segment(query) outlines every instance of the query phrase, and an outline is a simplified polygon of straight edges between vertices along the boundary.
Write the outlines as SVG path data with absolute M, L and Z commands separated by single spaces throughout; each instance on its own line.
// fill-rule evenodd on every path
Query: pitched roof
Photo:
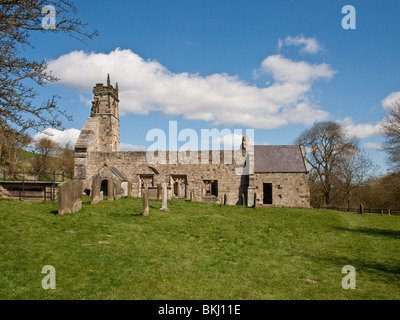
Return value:
M 296 173 L 300 172 L 304 173 L 308 171 L 307 170 L 302 153 L 300 146 L 294 145 L 254 145 L 254 169 L 255 173 L 268 173 L 272 172 L 287 173 Z
M 119 179 L 123 181 L 127 181 L 127 178 L 118 170 L 114 167 L 109 167 L 109 168 Z

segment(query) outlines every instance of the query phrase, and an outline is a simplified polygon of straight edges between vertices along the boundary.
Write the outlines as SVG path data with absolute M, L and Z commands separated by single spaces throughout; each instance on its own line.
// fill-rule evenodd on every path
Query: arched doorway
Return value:
M 104 192 L 103 193 L 103 196 L 108 196 L 108 179 L 104 179 L 106 180 L 102 180 L 101 184 L 101 188 L 100 191 Z

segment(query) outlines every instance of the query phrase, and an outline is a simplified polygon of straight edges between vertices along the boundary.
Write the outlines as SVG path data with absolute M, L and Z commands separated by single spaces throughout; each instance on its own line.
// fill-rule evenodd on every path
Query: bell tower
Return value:
M 97 85 L 93 88 L 94 98 L 92 102 L 91 118 L 97 118 L 99 123 L 99 128 L 98 151 L 103 152 L 120 152 L 120 136 L 119 113 L 118 102 L 119 104 L 118 91 L 118 82 L 115 88 L 110 84 L 110 77 L 108 73 L 107 78 L 107 84 L 105 87 L 102 83 Z

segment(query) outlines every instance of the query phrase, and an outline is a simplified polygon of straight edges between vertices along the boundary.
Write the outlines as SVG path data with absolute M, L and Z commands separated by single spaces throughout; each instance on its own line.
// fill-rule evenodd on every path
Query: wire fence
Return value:
M 361 208 L 353 208 L 347 209 L 349 208 L 331 207 L 321 207 L 320 209 L 330 210 L 341 211 L 351 212 L 366 213 L 373 213 L 389 215 L 400 215 L 400 209 L 373 209 L 360 207 Z

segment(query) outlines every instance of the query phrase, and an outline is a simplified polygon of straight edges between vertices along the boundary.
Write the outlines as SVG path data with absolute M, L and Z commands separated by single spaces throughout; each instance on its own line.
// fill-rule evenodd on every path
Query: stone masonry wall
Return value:
M 229 164 L 224 164 L 224 153 L 220 152 L 220 164 L 201 164 L 201 156 L 199 152 L 199 164 L 184 164 L 180 163 L 174 164 L 149 164 L 146 158 L 146 152 L 136 151 L 138 152 L 92 152 L 90 155 L 90 164 L 87 168 L 87 176 L 92 177 L 102 168 L 106 165 L 110 167 L 114 167 L 119 171 L 124 174 L 128 181 L 132 183 L 132 196 L 141 196 L 140 184 L 140 175 L 153 175 L 153 186 L 165 182 L 171 187 L 171 176 L 186 176 L 186 192 L 185 197 L 189 198 L 191 190 L 193 191 L 195 201 L 205 201 L 203 180 L 218 180 L 218 196 L 216 200 L 220 201 L 221 197 L 227 194 L 227 204 L 235 205 L 240 203 L 240 194 L 245 192 L 247 188 L 246 184 L 248 180 L 236 174 L 236 168 L 244 167 L 243 165 Z M 206 151 L 209 155 L 211 163 L 212 151 Z M 86 188 L 91 185 L 87 180 Z M 167 151 L 167 163 L 170 155 Z
M 255 173 L 255 184 L 257 196 L 257 205 L 263 205 L 263 183 L 272 183 L 272 206 L 299 207 L 310 207 L 309 198 L 310 197 L 309 192 L 308 174 L 304 173 Z

